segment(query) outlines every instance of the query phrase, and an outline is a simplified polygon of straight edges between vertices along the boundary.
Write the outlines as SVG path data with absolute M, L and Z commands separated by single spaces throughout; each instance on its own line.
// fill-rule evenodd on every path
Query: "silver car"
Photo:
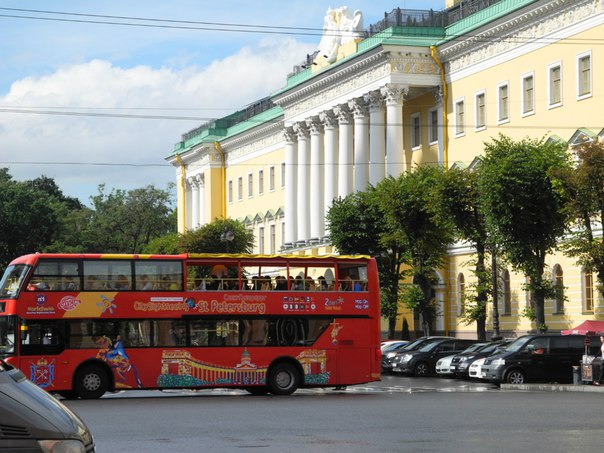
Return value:
M 96 451 L 92 435 L 82 420 L 59 401 L 27 379 L 23 373 L 0 359 L 0 453 L 19 452 L 26 453 L 51 453 L 58 452 L 81 453 L 90 453 Z

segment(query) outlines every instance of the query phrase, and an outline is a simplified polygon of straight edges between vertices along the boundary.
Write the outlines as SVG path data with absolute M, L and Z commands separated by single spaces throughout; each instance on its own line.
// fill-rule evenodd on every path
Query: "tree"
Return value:
M 35 189 L 30 183 L 13 181 L 7 169 L 1 169 L 0 174 L 0 262 L 4 266 L 17 256 L 43 250 L 51 241 L 59 226 L 56 214 L 52 207 L 53 199 L 45 192 Z
M 442 177 L 443 171 L 440 167 L 424 166 L 417 168 L 413 171 L 404 173 L 397 178 L 387 178 L 376 186 L 378 204 L 384 216 L 388 231 L 384 239 L 389 242 L 399 244 L 401 250 L 405 250 L 406 261 L 410 268 L 409 272 L 413 277 L 413 283 L 419 287 L 423 296 L 419 301 L 413 290 L 407 293 L 413 297 L 408 298 L 409 306 L 416 308 L 421 315 L 424 333 L 429 336 L 436 313 L 436 306 L 432 289 L 437 269 L 443 266 L 447 250 L 453 236 L 451 226 L 437 208 L 433 189 Z
M 470 292 L 466 292 L 465 310 L 462 314 L 467 323 L 476 322 L 477 338 L 481 340 L 486 339 L 486 311 L 488 296 L 491 288 L 490 276 L 485 263 L 485 258 L 488 241 L 486 220 L 480 205 L 478 185 L 478 173 L 480 168 L 474 170 L 453 168 L 444 173 L 441 183 L 436 186 L 436 197 L 443 211 L 443 215 L 451 220 L 455 229 L 455 235 L 460 240 L 469 242 L 476 250 L 475 266 L 473 271 L 476 278 L 475 290 L 470 297 Z
M 158 189 L 152 185 L 128 191 L 112 189 L 107 195 L 104 185 L 100 185 L 97 196 L 91 197 L 94 212 L 92 216 L 90 229 L 92 252 L 140 253 L 149 242 L 153 239 L 175 231 L 177 226 L 173 221 L 172 195 L 170 191 Z
M 399 282 L 403 277 L 403 272 L 406 256 L 401 246 L 388 233 L 387 225 L 383 220 L 384 215 L 377 202 L 377 195 L 375 189 L 370 186 L 367 191 L 351 194 L 344 198 L 339 198 L 334 201 L 326 216 L 331 242 L 341 254 L 363 254 L 376 257 L 381 287 L 380 296 L 382 316 L 388 320 L 389 338 L 394 338 L 394 334 L 399 305 Z
M 180 252 L 199 253 L 252 253 L 254 242 L 254 237 L 252 232 L 248 230 L 242 222 L 228 218 L 226 219 L 217 219 L 210 223 L 204 225 L 197 229 L 187 232 L 179 237 L 178 248 Z
M 604 222 L 604 142 L 587 142 L 576 148 L 577 166 L 573 168 L 567 167 L 557 170 L 554 174 L 557 182 L 557 186 L 564 196 L 566 201 L 566 209 L 570 218 L 569 229 L 570 239 L 562 242 L 561 249 L 569 256 L 577 259 L 577 264 L 588 272 L 595 272 L 597 276 L 599 293 L 604 297 L 604 238 L 602 234 L 596 234 L 594 228 L 601 228 Z
M 485 156 L 482 162 L 478 182 L 479 191 L 488 229 L 493 236 L 500 250 L 515 269 L 524 273 L 528 278 L 528 286 L 531 296 L 531 305 L 534 310 L 537 327 L 542 330 L 547 329 L 544 312 L 544 298 L 554 296 L 552 283 L 544 276 L 546 255 L 555 249 L 559 238 L 564 234 L 567 216 L 563 209 L 564 201 L 559 191 L 555 190 L 552 170 L 566 168 L 570 165 L 564 144 L 527 138 L 517 142 L 505 136 L 501 135 L 485 146 Z

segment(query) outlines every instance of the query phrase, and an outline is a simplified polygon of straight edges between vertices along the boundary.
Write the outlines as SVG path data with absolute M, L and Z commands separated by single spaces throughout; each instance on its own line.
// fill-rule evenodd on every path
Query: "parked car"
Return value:
M 468 368 L 468 375 L 470 379 L 484 379 L 484 375 L 482 372 L 482 366 L 486 358 L 481 358 L 473 361 Z
M 387 352 L 382 354 L 381 364 L 382 372 L 385 373 L 392 371 L 392 363 L 397 354 L 403 352 L 407 352 L 416 350 L 427 342 L 430 341 L 434 341 L 445 338 L 450 338 L 452 337 L 432 336 L 424 336 L 410 342 L 405 345 L 401 345 Z
M 477 343 L 454 357 L 451 363 L 451 372 L 458 378 L 469 378 L 469 367 L 471 363 L 480 358 L 486 357 L 496 352 L 501 352 L 505 347 L 505 345 L 510 343 L 510 340 L 503 340 L 499 341 L 486 343 Z
M 581 335 L 540 334 L 521 336 L 508 345 L 505 351 L 486 358 L 481 370 L 487 380 L 517 384 L 533 381 L 568 382 L 572 381 L 572 367 L 580 365 L 581 359 L 585 352 L 585 339 L 589 338 L 591 344 L 588 352 L 592 355 L 596 355 L 600 347 L 599 337 L 586 337 Z
M 42 389 L 27 379 L 23 373 L 0 359 L 0 452 L 33 452 L 47 453 L 54 452 L 91 453 L 95 451 L 95 447 L 92 435 L 82 420 L 59 401 Z
M 393 361 L 392 371 L 400 373 L 418 376 L 426 376 L 434 374 L 436 363 L 440 358 L 450 355 L 454 355 L 460 352 L 472 344 L 477 340 L 446 338 L 427 342 L 415 351 L 403 351 L 399 352 Z
M 382 354 L 386 353 L 392 350 L 405 345 L 409 343 L 409 341 L 401 340 L 389 340 L 387 341 L 383 341 L 381 344 L 381 350 Z
M 444 377 L 451 376 L 454 374 L 451 370 L 451 365 L 452 361 L 456 355 L 454 354 L 452 355 L 446 356 L 438 360 L 436 364 L 435 370 L 437 375 Z

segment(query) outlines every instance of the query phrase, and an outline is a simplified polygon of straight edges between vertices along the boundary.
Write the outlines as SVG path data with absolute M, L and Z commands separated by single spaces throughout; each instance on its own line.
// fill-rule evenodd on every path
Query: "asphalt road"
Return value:
M 550 392 L 505 392 L 490 384 L 475 384 L 450 379 L 385 377 L 382 382 L 364 386 L 351 387 L 344 391 L 322 390 L 301 390 L 288 397 L 252 396 L 240 391 L 214 390 L 171 392 L 147 391 L 123 392 L 92 401 L 67 401 L 68 405 L 84 419 L 94 433 L 98 453 L 133 452 L 335 452 L 339 453 L 392 452 L 461 452 L 527 451 L 536 452 L 601 451 L 603 425 L 599 417 L 604 398 L 601 394 Z

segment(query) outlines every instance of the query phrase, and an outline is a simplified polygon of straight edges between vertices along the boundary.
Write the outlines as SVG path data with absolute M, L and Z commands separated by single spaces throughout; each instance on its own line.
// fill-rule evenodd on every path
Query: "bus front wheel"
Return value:
M 98 399 L 108 390 L 108 377 L 106 372 L 98 366 L 92 365 L 85 365 L 76 373 L 74 385 L 75 391 L 80 398 L 85 399 Z
M 296 391 L 299 385 L 300 378 L 298 370 L 291 364 L 286 362 L 282 362 L 275 365 L 271 370 L 268 377 L 268 386 L 271 393 L 275 395 L 289 395 Z

